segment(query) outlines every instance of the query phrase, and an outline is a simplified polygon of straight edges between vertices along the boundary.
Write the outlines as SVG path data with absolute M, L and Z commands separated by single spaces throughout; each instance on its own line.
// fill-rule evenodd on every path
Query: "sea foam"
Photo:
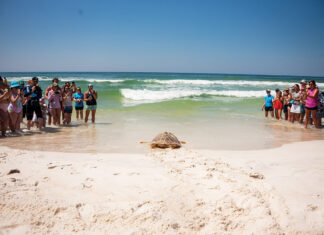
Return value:
M 151 101 L 168 100 L 188 97 L 197 96 L 207 95 L 216 96 L 229 96 L 242 98 L 257 97 L 261 97 L 265 96 L 265 90 L 257 91 L 249 91 L 229 90 L 225 91 L 225 90 L 221 91 L 201 90 L 152 90 L 144 89 L 140 90 L 132 89 L 121 89 L 121 93 L 123 97 L 129 99 L 137 101 L 143 101 L 141 100 Z

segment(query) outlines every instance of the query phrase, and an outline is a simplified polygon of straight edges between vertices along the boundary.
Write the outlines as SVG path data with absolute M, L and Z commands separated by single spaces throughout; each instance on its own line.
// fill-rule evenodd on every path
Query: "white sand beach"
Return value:
M 194 150 L 186 146 L 177 150 L 148 150 L 146 154 L 104 153 L 71 153 L 19 150 L 0 146 L 0 234 L 71 234 L 75 233 L 86 234 L 324 234 L 324 141 L 295 142 L 271 149 L 251 151 L 228 151 Z M 14 169 L 18 169 L 20 173 L 7 174 Z

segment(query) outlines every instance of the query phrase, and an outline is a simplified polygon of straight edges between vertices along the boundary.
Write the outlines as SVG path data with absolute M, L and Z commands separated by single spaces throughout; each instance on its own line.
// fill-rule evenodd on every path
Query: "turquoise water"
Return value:
M 162 73 L 119 73 L 97 72 L 89 73 L 67 72 L 65 73 L 2 73 L 3 76 L 7 76 L 9 81 L 16 80 L 28 80 L 35 76 L 40 77 L 40 85 L 44 90 L 50 83 L 53 77 L 58 77 L 62 84 L 66 81 L 73 81 L 85 91 L 89 83 L 93 84 L 95 89 L 99 92 L 100 97 L 98 109 L 100 113 L 121 112 L 152 112 L 151 114 L 178 116 L 192 114 L 193 116 L 197 112 L 220 111 L 226 113 L 259 114 L 259 107 L 262 102 L 262 98 L 265 94 L 265 89 L 270 89 L 274 91 L 276 88 L 283 89 L 297 83 L 306 77 L 288 76 L 249 75 L 213 74 Z M 318 83 L 319 87 L 324 89 L 324 77 L 307 77 L 306 80 L 315 79 Z
M 74 147 L 80 146 L 80 141 L 86 143 L 89 151 L 121 151 L 127 145 L 129 149 L 140 149 L 137 142 L 151 140 L 157 133 L 165 130 L 172 131 L 191 146 L 197 148 L 238 149 L 251 149 L 278 146 L 284 142 L 301 141 L 315 139 L 324 139 L 323 130 L 313 130 L 305 132 L 299 124 L 292 125 L 286 122 L 265 120 L 261 111 L 266 88 L 272 90 L 273 95 L 276 88 L 283 89 L 298 83 L 303 79 L 316 81 L 320 89 L 324 89 L 324 77 L 277 76 L 261 75 L 202 74 L 172 73 L 152 73 L 78 72 L 54 73 L 0 73 L 3 76 L 7 77 L 9 82 L 15 80 L 28 80 L 35 76 L 40 77 L 40 85 L 44 91 L 50 84 L 53 77 L 58 77 L 62 86 L 65 81 L 74 82 L 85 91 L 90 82 L 99 93 L 97 122 L 96 126 L 91 128 L 74 120 L 74 124 L 78 123 L 78 128 L 67 129 L 62 129 L 66 141 L 70 142 L 71 149 L 64 149 L 68 151 L 74 151 Z M 51 136 L 43 138 L 46 146 L 51 146 Z M 28 140 L 32 146 L 37 139 L 29 138 Z

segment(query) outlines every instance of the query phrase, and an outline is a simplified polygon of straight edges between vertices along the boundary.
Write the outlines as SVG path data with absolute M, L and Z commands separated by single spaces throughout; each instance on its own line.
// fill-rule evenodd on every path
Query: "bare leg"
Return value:
M 278 116 L 279 120 L 282 120 L 282 109 L 278 109 Z
M 29 131 L 32 125 L 32 120 L 27 120 L 27 128 Z
M 0 116 L 1 124 L 0 122 L 1 128 L 1 132 L 2 136 L 5 136 L 7 128 L 8 128 L 9 122 L 9 118 L 10 118 L 8 114 L 8 112 L 4 112 L 4 111 L 0 109 Z
M 268 111 L 265 111 L 265 116 L 267 119 L 268 115 Z
M 56 125 L 57 125 L 57 119 L 55 109 L 51 108 L 50 111 L 51 115 L 49 115 L 53 117 L 53 124 Z M 50 126 L 50 123 L 49 124 Z
M 311 110 L 312 115 L 315 127 L 318 128 L 319 127 L 318 124 L 316 115 L 317 111 L 318 110 Z
M 71 119 L 72 113 L 67 113 L 67 124 L 70 124 L 71 123 Z
M 16 130 L 20 131 L 21 128 L 20 127 L 21 121 L 22 123 L 23 116 L 23 112 L 21 111 L 18 115 L 18 119 L 16 123 Z
M 295 119 L 295 113 L 291 113 L 291 122 L 294 123 Z
M 43 120 L 44 122 L 43 118 L 38 118 L 38 126 L 39 130 L 41 130 L 43 126 Z
M 51 125 L 52 121 L 52 113 L 48 115 L 48 125 Z M 53 123 L 54 125 L 54 120 Z M 53 119 L 54 119 L 54 118 L 53 117 Z
M 80 117 L 82 121 L 83 119 L 83 110 L 80 110 Z
M 78 121 L 79 117 L 79 111 L 81 110 L 76 110 L 76 118 Z
M 92 111 L 92 123 L 95 123 L 95 118 L 96 110 L 92 110 L 91 113 Z
M 319 129 L 322 125 L 322 120 L 321 119 L 323 118 L 317 118 L 318 127 Z
M 85 123 L 87 123 L 90 112 L 90 110 L 86 110 L 85 117 Z
M 305 123 L 304 127 L 306 130 L 307 126 L 308 122 L 309 122 L 310 116 L 310 110 L 306 109 L 305 112 L 305 117 L 306 115 L 305 119 Z
M 19 114 L 15 112 L 10 112 L 9 114 L 11 122 L 10 128 L 12 132 L 16 132 L 16 124 L 17 120 L 20 120 L 18 119 L 19 115 Z
M 272 119 L 273 117 L 274 119 L 274 112 L 272 111 L 270 111 Z

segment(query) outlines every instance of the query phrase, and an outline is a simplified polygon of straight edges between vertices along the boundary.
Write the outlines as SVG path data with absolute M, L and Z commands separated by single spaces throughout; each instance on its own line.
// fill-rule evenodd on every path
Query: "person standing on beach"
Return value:
M 294 87 L 294 91 L 291 95 L 291 98 L 293 101 L 291 109 L 291 122 L 294 123 L 294 121 L 299 121 L 300 117 L 301 102 L 300 101 L 302 97 L 299 89 L 299 85 L 297 84 L 295 84 Z
M 10 115 L 11 123 L 10 128 L 12 132 L 19 131 L 20 129 L 20 125 L 22 117 L 22 112 L 24 100 L 23 91 L 21 91 L 19 83 L 15 81 L 14 80 L 11 84 L 10 89 L 11 87 L 11 92 L 10 103 L 8 107 L 9 117 Z
M 73 94 L 73 99 L 75 103 L 76 117 L 77 121 L 79 119 L 79 115 L 82 121 L 83 119 L 83 113 L 84 105 L 83 103 L 84 99 L 84 95 L 85 94 L 81 93 L 81 89 L 79 86 L 76 90 L 77 92 Z
M 284 92 L 283 93 L 283 104 L 284 102 L 283 108 L 285 116 L 285 120 L 288 120 L 290 115 L 290 108 L 291 106 L 289 102 L 290 100 L 289 88 L 285 88 Z
M 73 108 L 72 103 L 73 96 L 72 91 L 70 87 L 71 86 L 65 86 L 62 94 L 63 108 L 64 113 L 64 117 L 63 124 L 70 124 L 71 122 L 71 117 Z
M 49 97 L 49 92 L 53 89 L 53 85 L 54 83 L 56 84 L 56 88 L 58 88 L 55 90 L 59 90 L 61 93 L 61 89 L 58 85 L 59 83 L 59 79 L 57 78 L 53 78 L 52 83 L 53 84 L 48 87 L 47 88 L 45 92 L 45 99 L 49 100 L 47 99 L 49 99 L 48 95 Z M 51 109 L 50 106 L 50 101 L 48 104 L 49 113 L 48 111 L 48 125 L 51 125 L 52 121 L 52 115 L 50 109 Z M 56 125 L 55 123 L 54 125 Z M 57 124 L 57 121 L 56 122 Z
M 317 113 L 316 116 L 317 114 L 317 119 L 318 127 L 321 127 L 322 125 L 322 120 L 321 120 L 324 116 L 324 92 L 319 92 L 318 105 Z
M 301 97 L 300 104 L 301 102 L 300 110 L 300 114 L 299 123 L 302 124 L 304 119 L 305 113 L 305 105 L 307 96 L 306 89 L 306 82 L 307 84 L 306 80 L 302 80 L 300 83 L 300 93 Z
M 33 76 L 31 86 L 26 87 L 24 96 L 27 98 L 26 114 L 27 118 L 27 129 L 30 130 L 31 125 L 33 117 L 33 115 L 34 111 L 36 115 L 39 122 L 39 127 L 40 131 L 43 125 L 43 118 L 41 108 L 39 102 L 39 101 L 42 97 L 42 90 L 38 84 L 38 78 Z
M 276 119 L 281 120 L 282 118 L 282 113 L 283 105 L 282 100 L 283 102 L 282 93 L 279 89 L 276 89 L 276 97 L 272 100 L 273 104 L 274 112 L 275 110 L 275 115 Z
M 53 124 L 56 125 L 60 125 L 61 106 L 62 97 L 60 88 L 56 82 L 53 82 L 51 90 L 48 93 L 48 97 L 49 107 L 51 115 L 53 118 Z
M 91 110 L 92 118 L 92 123 L 95 123 L 95 117 L 97 105 L 97 100 L 98 96 L 97 92 L 93 89 L 93 85 L 91 84 L 89 84 L 88 89 L 89 90 L 85 92 L 84 97 L 85 95 L 86 107 L 85 122 L 87 123 L 90 112 Z
M 10 102 L 10 99 L 11 93 L 8 86 L 7 81 L 4 77 L 3 79 L 0 75 L 0 119 L 1 135 L 4 136 L 6 135 L 7 127 L 8 129 L 10 119 L 8 111 L 8 106 Z
M 265 116 L 267 119 L 268 115 L 269 110 L 270 111 L 272 119 L 273 118 L 274 118 L 273 108 L 273 104 L 272 100 L 275 98 L 271 95 L 271 91 L 269 90 L 270 89 L 266 90 L 267 95 L 264 97 L 265 101 L 262 107 L 262 112 L 265 108 Z
M 306 105 L 305 103 L 306 112 L 305 125 L 304 127 L 306 130 L 307 126 L 307 125 L 310 120 L 310 115 L 312 115 L 313 120 L 316 127 L 317 129 L 318 127 L 318 125 L 316 113 L 318 106 L 318 97 L 319 91 L 316 87 L 316 84 L 314 80 L 311 80 L 309 83 L 310 88 L 309 88 L 307 92 Z

